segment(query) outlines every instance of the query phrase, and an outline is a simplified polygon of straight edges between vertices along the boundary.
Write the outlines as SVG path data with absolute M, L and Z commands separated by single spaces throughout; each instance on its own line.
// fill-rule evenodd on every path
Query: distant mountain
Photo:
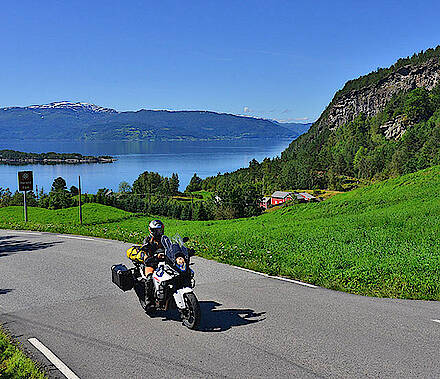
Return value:
M 59 109 L 70 110 L 80 112 L 108 113 L 118 113 L 116 110 L 108 108 L 104 108 L 96 105 L 83 102 L 72 103 L 72 102 L 63 101 L 61 102 L 54 102 L 49 104 L 41 105 L 35 105 L 26 107 L 26 109 L 30 109 L 38 111 L 39 110 Z M 11 109 L 13 108 L 8 108 Z
M 305 133 L 309 130 L 313 123 L 284 123 L 279 122 L 278 124 L 285 128 L 286 128 L 297 133 L 301 134 Z
M 296 129 L 290 125 L 285 126 L 274 121 L 205 111 L 181 111 L 145 110 L 122 112 L 88 103 L 75 103 L 63 101 L 42 105 L 34 105 L 26 107 L 12 107 L 0 108 L 0 129 L 3 140 L 13 139 L 32 140 L 36 139 L 81 141 L 100 140 L 129 141 L 202 140 L 229 140 L 253 138 L 295 138 L 304 132 L 300 127 Z

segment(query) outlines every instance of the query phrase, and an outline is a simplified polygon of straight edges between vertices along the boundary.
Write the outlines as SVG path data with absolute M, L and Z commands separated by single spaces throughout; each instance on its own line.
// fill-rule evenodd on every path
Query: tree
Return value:
M 66 208 L 70 207 L 74 205 L 74 202 L 69 192 L 60 190 L 56 191 L 52 191 L 49 193 L 48 206 L 51 209 L 57 209 Z
M 369 176 L 368 173 L 368 167 L 369 167 L 367 154 L 367 150 L 365 147 L 361 146 L 355 155 L 353 163 L 354 169 L 357 170 L 358 176 L 358 178 L 366 178 Z
M 181 219 L 184 220 L 191 220 L 192 218 L 192 212 L 191 205 L 189 204 L 184 204 L 182 210 L 181 215 Z
M 13 195 L 12 194 L 11 200 L 9 205 L 15 206 L 19 206 L 23 205 L 23 194 L 16 190 Z
M 327 177 L 328 189 L 332 190 L 341 191 L 343 190 L 341 178 L 335 172 L 333 168 L 330 168 L 327 173 L 326 175 Z
M 59 177 L 54 180 L 54 181 L 51 188 L 51 191 L 58 191 L 67 190 L 66 181 L 61 177 Z
M 77 196 L 79 193 L 79 191 L 77 187 L 75 186 L 71 186 L 70 188 L 70 192 L 72 196 Z
M 157 194 L 160 195 L 171 196 L 172 194 L 171 185 L 170 187 L 170 182 L 169 178 L 162 178 L 162 182 L 159 193 Z
M 173 173 L 171 179 L 169 180 L 169 184 L 171 195 L 177 195 L 179 192 L 179 180 L 178 175 L 177 173 Z
M 194 209 L 193 218 L 195 220 L 207 220 L 208 218 L 208 214 L 203 203 L 204 202 L 198 201 L 195 205 Z
M 96 198 L 96 202 L 101 204 L 108 205 L 114 205 L 115 199 L 115 197 L 112 191 L 112 190 L 105 188 L 101 188 L 97 190 Z
M 43 192 L 40 192 L 38 200 L 38 206 L 44 208 L 48 208 L 49 206 L 49 195 Z
M 404 105 L 404 111 L 410 120 L 414 122 L 419 122 L 427 119 L 431 116 L 433 112 L 431 100 L 428 92 L 425 88 L 421 87 L 415 89 L 409 93 L 405 100 Z
M 180 219 L 181 217 L 182 210 L 182 206 L 180 204 L 174 203 L 173 203 L 171 207 L 171 212 L 170 216 L 175 219 Z
M 139 194 L 156 194 L 161 192 L 163 185 L 163 177 L 158 174 L 159 173 L 145 171 L 134 181 L 133 186 L 133 192 Z
M 203 180 L 200 177 L 199 178 L 195 172 L 194 174 L 185 190 L 185 192 L 191 192 L 198 191 L 202 189 L 202 184 Z
M 5 207 L 9 206 L 11 202 L 12 194 L 9 188 L 4 189 L 0 187 L 0 207 Z
M 437 110 L 440 109 L 440 85 L 436 85 L 438 86 L 434 87 L 430 94 L 430 98 L 431 106 L 433 109 L 433 110 Z
M 261 213 L 261 208 L 259 204 L 261 201 L 261 195 L 260 190 L 255 184 L 245 183 L 241 184 L 227 181 L 221 183 L 216 192 L 217 199 L 221 199 L 218 202 L 218 207 L 222 210 L 216 213 L 223 214 L 225 218 L 230 218 L 247 217 L 257 215 Z
M 74 205 L 74 202 L 72 198 L 72 194 L 67 190 L 66 181 L 61 177 L 57 177 L 54 181 L 51 188 L 47 202 L 45 200 L 45 204 L 47 204 L 48 208 L 53 209 L 58 209 L 70 207 Z
M 118 188 L 118 192 L 121 194 L 125 194 L 130 193 L 132 192 L 132 188 L 128 182 L 124 181 L 121 181 Z
M 20 206 L 24 204 L 24 198 L 23 193 L 16 191 L 12 197 L 10 199 L 9 205 L 18 205 Z M 27 191 L 26 194 L 26 200 L 27 206 L 33 207 L 38 205 L 35 194 L 33 191 Z

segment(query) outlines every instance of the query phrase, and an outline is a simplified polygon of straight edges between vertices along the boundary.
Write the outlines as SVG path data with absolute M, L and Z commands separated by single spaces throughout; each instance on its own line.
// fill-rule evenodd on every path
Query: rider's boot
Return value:
M 154 305 L 153 283 L 153 279 L 152 274 L 149 274 L 145 282 L 145 309 L 150 308 Z
M 146 289 L 144 281 L 138 281 L 136 280 L 134 284 L 134 289 L 136 294 L 143 309 L 145 309 Z

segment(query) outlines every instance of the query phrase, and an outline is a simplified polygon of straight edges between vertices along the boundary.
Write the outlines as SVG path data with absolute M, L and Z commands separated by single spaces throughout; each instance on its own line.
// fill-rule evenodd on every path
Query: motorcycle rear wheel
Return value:
M 194 293 L 184 293 L 184 298 L 187 309 L 181 310 L 181 314 L 183 325 L 190 329 L 197 329 L 200 323 L 201 315 L 200 306 L 198 301 Z

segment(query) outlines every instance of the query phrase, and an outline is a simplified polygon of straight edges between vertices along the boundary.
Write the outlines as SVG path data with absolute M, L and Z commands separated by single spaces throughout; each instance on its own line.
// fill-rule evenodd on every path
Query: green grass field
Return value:
M 440 165 L 417 173 L 378 183 L 346 193 L 336 195 L 325 202 L 293 205 L 261 216 L 247 219 L 212 221 L 182 221 L 163 218 L 168 236 L 178 232 L 183 236 L 189 236 L 199 255 L 220 261 L 275 275 L 281 275 L 333 289 L 371 296 L 440 300 Z M 78 226 L 76 208 L 53 211 L 36 208 L 29 209 L 29 222 L 26 226 L 22 221 L 22 207 L 11 207 L 0 209 L 0 227 L 8 229 L 28 229 L 53 232 L 89 235 L 138 243 L 143 239 L 151 216 L 137 215 L 97 204 L 86 204 L 83 209 L 85 225 Z

